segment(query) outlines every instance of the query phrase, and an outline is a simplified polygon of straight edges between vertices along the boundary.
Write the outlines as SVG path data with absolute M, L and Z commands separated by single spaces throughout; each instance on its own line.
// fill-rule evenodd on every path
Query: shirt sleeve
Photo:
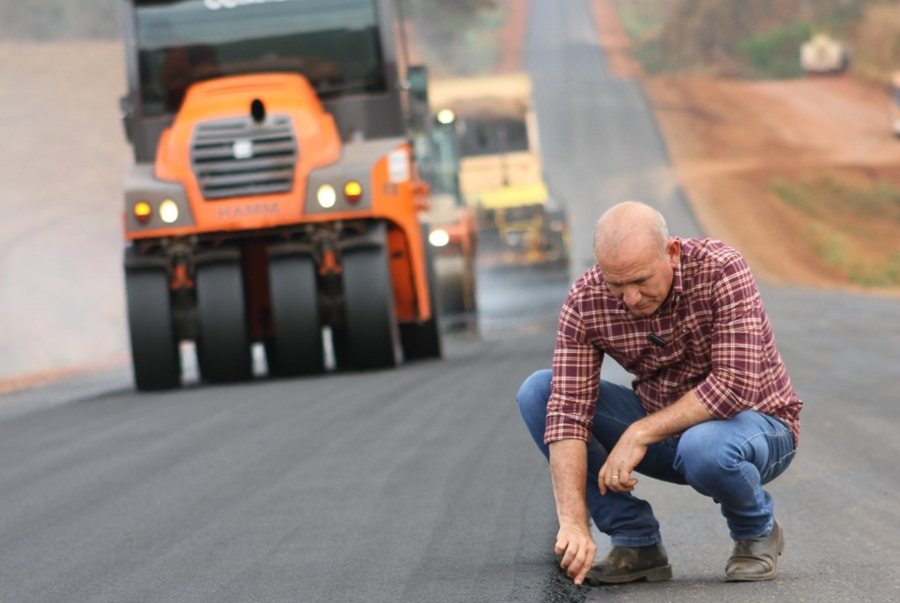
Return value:
M 587 338 L 583 321 L 571 294 L 562 307 L 553 358 L 551 395 L 548 402 L 544 442 L 548 444 L 556 440 L 571 439 L 590 440 L 595 405 L 599 388 L 599 378 L 602 354 Z
M 723 267 L 722 273 L 712 286 L 712 299 L 714 318 L 711 346 L 712 371 L 694 392 L 713 418 L 727 419 L 753 406 L 761 387 L 764 352 L 764 316 L 761 299 L 753 277 L 744 259 L 738 255 Z

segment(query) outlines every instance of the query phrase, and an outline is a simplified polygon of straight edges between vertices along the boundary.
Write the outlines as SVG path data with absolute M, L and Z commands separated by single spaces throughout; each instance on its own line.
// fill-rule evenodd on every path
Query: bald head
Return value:
M 643 256 L 653 252 L 664 258 L 666 252 L 666 247 L 669 237 L 665 220 L 659 212 L 647 205 L 636 201 L 627 201 L 611 207 L 597 222 L 594 233 L 594 251 L 599 264 L 624 256 Z
M 665 302 L 673 282 L 675 268 L 679 265 L 681 245 L 677 238 L 669 239 L 665 222 L 661 214 L 647 205 L 632 201 L 628 201 L 614 206 L 603 215 L 597 223 L 595 231 L 594 245 L 597 262 L 608 290 L 637 317 L 651 316 Z

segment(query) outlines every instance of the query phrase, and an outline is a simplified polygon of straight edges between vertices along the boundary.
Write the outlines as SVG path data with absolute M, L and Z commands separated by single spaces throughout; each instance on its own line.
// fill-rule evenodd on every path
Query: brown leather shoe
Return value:
M 588 582 L 594 585 L 624 583 L 640 580 L 651 582 L 668 580 L 672 578 L 672 569 L 668 562 L 667 554 L 662 544 L 658 543 L 653 545 L 637 547 L 613 546 L 609 553 L 600 561 L 594 564 L 587 574 L 586 578 Z
M 777 573 L 778 556 L 782 554 L 785 544 L 783 532 L 780 526 L 776 521 L 769 535 L 761 538 L 735 541 L 733 551 L 726 568 L 726 581 L 732 582 L 739 581 L 762 581 L 772 579 Z

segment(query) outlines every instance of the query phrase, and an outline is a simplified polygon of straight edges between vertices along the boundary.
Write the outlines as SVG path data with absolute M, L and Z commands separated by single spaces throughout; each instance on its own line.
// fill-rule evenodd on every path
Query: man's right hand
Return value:
M 555 549 L 556 554 L 562 556 L 561 566 L 576 585 L 581 585 L 593 564 L 597 549 L 587 525 L 562 525 L 558 531 Z
M 588 515 L 585 499 L 585 490 L 587 471 L 587 447 L 586 442 L 574 439 L 565 439 L 549 443 L 551 473 L 559 523 L 560 527 L 554 551 L 562 557 L 561 566 L 576 585 L 582 584 L 588 571 L 592 565 L 597 548 L 591 536 L 588 526 Z

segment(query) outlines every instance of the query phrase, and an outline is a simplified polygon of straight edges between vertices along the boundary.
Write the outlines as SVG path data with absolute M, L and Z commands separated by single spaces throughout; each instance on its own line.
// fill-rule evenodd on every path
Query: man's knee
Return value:
M 552 371 L 548 370 L 540 370 L 529 376 L 523 383 L 516 397 L 521 415 L 529 423 L 529 419 L 539 418 L 543 421 L 546 415 L 546 408 L 550 393 L 550 386 Z
M 674 464 L 675 468 L 686 477 L 689 483 L 703 482 L 712 477 L 719 475 L 730 464 L 728 460 L 734 456 L 728 453 L 730 442 L 723 435 L 718 425 L 714 420 L 694 426 L 684 432 L 679 439 Z

